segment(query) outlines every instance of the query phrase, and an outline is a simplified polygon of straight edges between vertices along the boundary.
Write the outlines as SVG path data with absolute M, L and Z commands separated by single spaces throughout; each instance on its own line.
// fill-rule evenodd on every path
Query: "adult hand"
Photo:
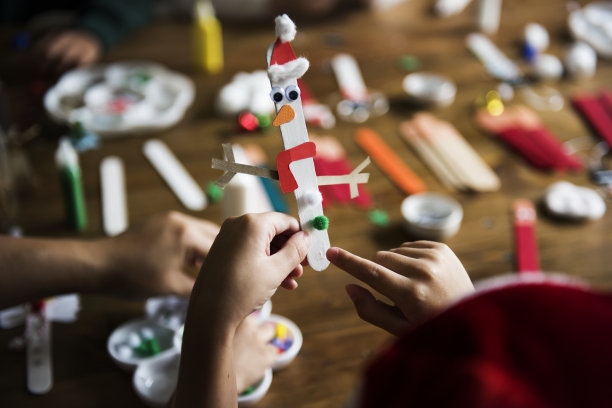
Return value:
M 227 322 L 236 325 L 256 308 L 261 307 L 275 292 L 279 285 L 289 289 L 294 289 L 298 286 L 295 279 L 302 275 L 302 267 L 300 263 L 306 256 L 310 243 L 310 236 L 305 232 L 299 230 L 299 223 L 295 218 L 279 213 L 266 213 L 264 214 L 250 214 L 226 220 L 205 261 L 197 281 L 194 291 L 199 300 L 203 301 L 223 315 Z
M 170 212 L 165 214 L 152 217 L 142 224 L 131 228 L 123 234 L 100 242 L 102 259 L 106 262 L 103 288 L 107 293 L 149 296 L 163 294 L 187 296 L 191 293 L 195 279 L 186 273 L 190 269 L 200 268 L 219 230 L 217 224 L 176 212 Z
M 34 49 L 34 57 L 41 62 L 40 67 L 44 72 L 59 74 L 71 68 L 91 65 L 99 60 L 102 54 L 102 47 L 100 42 L 97 37 L 88 32 L 80 30 L 67 30 L 48 34 L 35 44 Z
M 403 243 L 400 248 L 377 252 L 373 261 L 366 260 L 340 248 L 329 248 L 327 255 L 329 260 L 335 265 L 371 287 L 392 301 L 393 305 L 377 300 L 369 290 L 354 284 L 347 285 L 346 290 L 354 304 L 358 314 L 362 319 L 396 335 L 407 329 L 415 326 L 453 301 L 474 290 L 470 278 L 459 260 L 449 247 L 441 243 L 425 241 Z

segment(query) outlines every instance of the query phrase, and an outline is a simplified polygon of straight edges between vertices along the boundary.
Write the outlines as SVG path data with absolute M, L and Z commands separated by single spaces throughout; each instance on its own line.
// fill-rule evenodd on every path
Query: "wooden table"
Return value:
M 399 67 L 398 58 L 406 54 L 418 56 L 422 70 L 444 74 L 456 80 L 458 97 L 452 107 L 433 110 L 436 116 L 451 121 L 503 180 L 500 192 L 481 194 L 452 194 L 464 208 L 464 219 L 459 233 L 446 241 L 464 263 L 474 281 L 513 272 L 513 250 L 509 209 L 514 199 L 524 198 L 537 202 L 546 186 L 561 179 L 589 186 L 587 174 L 553 174 L 535 170 L 499 142 L 476 128 L 472 119 L 474 101 L 498 84 L 464 46 L 465 36 L 476 29 L 469 12 L 444 20 L 430 14 L 430 2 L 415 0 L 388 10 L 357 12 L 313 23 L 296 20 L 299 30 L 293 45 L 296 53 L 310 58 L 311 68 L 305 77 L 314 94 L 323 101 L 338 89 L 328 64 L 329 58 L 340 52 L 348 52 L 358 59 L 367 85 L 388 95 L 392 104 L 389 114 L 368 121 L 428 185 L 429 190 L 449 194 L 398 136 L 397 124 L 417 111 L 405 101 L 400 81 L 406 73 Z M 84 153 L 81 158 L 90 224 L 82 237 L 101 237 L 99 161 L 112 153 L 125 160 L 130 223 L 134 224 L 151 215 L 168 210 L 186 211 L 145 159 L 141 152 L 143 142 L 152 136 L 164 140 L 202 186 L 221 175 L 210 167 L 211 157 L 221 157 L 222 142 L 255 143 L 265 148 L 271 158 L 282 149 L 278 129 L 259 134 L 235 133 L 235 120 L 217 117 L 213 104 L 218 91 L 236 72 L 265 69 L 265 49 L 274 39 L 273 22 L 261 26 L 224 26 L 225 70 L 217 76 L 206 76 L 193 69 L 190 48 L 190 25 L 183 22 L 157 22 L 131 37 L 107 56 L 108 61 L 138 59 L 158 61 L 193 78 L 197 89 L 195 102 L 179 125 L 156 134 L 105 140 L 99 150 Z M 273 299 L 273 312 L 292 318 L 303 331 L 304 343 L 301 353 L 288 368 L 274 375 L 272 386 L 259 407 L 341 407 L 354 388 L 366 361 L 391 337 L 359 319 L 342 287 L 352 279 L 332 266 L 322 274 L 307 270 L 296 292 L 279 291 Z M 70 325 L 54 324 L 53 335 L 54 387 L 46 396 L 31 396 L 25 389 L 25 353 L 8 351 L 8 341 L 21 333 L 21 328 L 0 332 L 0 405 L 5 407 L 100 406 L 131 407 L 142 406 L 132 388 L 131 376 L 114 365 L 106 351 L 106 341 L 112 330 L 127 320 L 143 315 L 142 303 L 84 295 L 79 322 Z M 563 272 L 604 288 L 612 286 L 612 212 L 595 222 L 576 224 L 557 221 L 540 212 L 537 233 L 542 270 Z M 368 188 L 375 200 L 375 207 L 388 212 L 392 223 L 385 228 L 370 223 L 367 211 L 351 206 L 336 206 L 325 211 L 331 221 L 330 233 L 331 243 L 366 257 L 410 239 L 401 226 L 400 204 L 405 197 L 376 166 L 371 164 Z M 20 200 L 20 220 L 26 235 L 72 236 L 63 224 L 62 204 L 53 156 L 57 135 L 50 129 L 25 147 L 35 175 L 36 187 Z M 564 1 L 504 1 L 501 29 L 492 39 L 512 58 L 517 58 L 524 25 L 535 20 L 548 28 L 552 37 L 550 52 L 560 56 L 569 40 Z M 591 146 L 597 141 L 569 105 L 558 112 L 539 112 L 544 122 L 562 141 L 586 137 Z M 554 85 L 567 97 L 577 90 L 594 91 L 602 87 L 612 88 L 612 63 L 600 60 L 596 77 L 579 83 L 566 79 Z M 327 133 L 340 139 L 354 166 L 366 156 L 352 139 L 357 125 L 341 122 Z M 15 102 L 24 102 L 25 94 L 16 90 L 27 82 L 14 67 L 4 67 L 4 79 Z M 220 204 L 215 204 L 194 215 L 221 222 Z

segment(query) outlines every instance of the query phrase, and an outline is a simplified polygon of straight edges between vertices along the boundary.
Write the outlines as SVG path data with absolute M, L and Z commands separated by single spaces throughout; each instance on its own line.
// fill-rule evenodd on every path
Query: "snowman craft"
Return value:
M 236 173 L 244 173 L 279 180 L 282 193 L 294 192 L 301 227 L 311 234 L 311 244 L 307 257 L 308 263 L 314 270 L 321 271 L 327 268 L 329 262 L 326 257 L 326 252 L 330 245 L 327 231 L 328 219 L 323 215 L 322 197 L 318 189 L 318 185 L 349 184 L 351 198 L 358 196 L 358 184 L 368 182 L 369 174 L 359 172 L 370 163 L 369 156 L 349 174 L 337 176 L 316 176 L 313 158 L 316 154 L 315 142 L 309 141 L 298 84 L 298 79 L 302 77 L 309 67 L 309 61 L 302 57 L 296 58 L 290 44 L 296 33 L 296 26 L 286 14 L 275 18 L 277 39 L 269 48 L 267 53 L 268 73 L 272 88 L 270 95 L 275 104 L 277 115 L 273 122 L 273 126 L 279 126 L 285 150 L 278 154 L 276 171 L 235 162 L 230 143 L 223 145 L 226 160 L 212 159 L 212 167 L 226 172 L 215 183 L 223 188 Z

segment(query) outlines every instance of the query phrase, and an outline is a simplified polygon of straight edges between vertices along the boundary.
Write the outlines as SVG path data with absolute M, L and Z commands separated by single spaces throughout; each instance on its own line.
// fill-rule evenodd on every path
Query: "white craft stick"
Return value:
M 41 314 L 37 313 L 28 313 L 26 320 L 26 333 L 25 331 L 26 351 L 27 387 L 29 391 L 35 394 L 43 394 L 49 392 L 53 386 L 52 371 L 51 346 L 51 326 L 50 321 Z
M 102 160 L 100 167 L 103 226 L 105 233 L 109 236 L 115 236 L 125 231 L 128 226 L 128 220 L 126 196 L 124 168 L 122 160 L 116 156 L 110 156 Z
M 491 75 L 501 80 L 508 81 L 515 81 L 519 79 L 523 76 L 521 71 L 517 65 L 513 62 L 487 37 L 480 33 L 471 33 L 466 38 L 466 44 L 470 51 L 480 60 Z
M 463 11 L 467 5 L 472 1 L 470 0 L 437 0 L 435 6 L 435 10 L 437 14 L 443 17 L 446 17 L 457 14 Z
M 358 196 L 358 184 L 368 183 L 369 177 L 369 173 L 360 174 L 360 171 L 364 169 L 371 161 L 369 157 L 366 157 L 350 174 L 344 175 L 337 175 L 317 176 L 317 181 L 319 186 L 328 185 L 349 184 L 350 193 L 350 197 L 354 198 Z
M 497 33 L 500 24 L 502 0 L 480 0 L 478 7 L 478 25 L 481 31 L 489 35 Z
M 354 102 L 365 102 L 368 100 L 369 94 L 356 60 L 351 55 L 345 54 L 339 54 L 332 58 L 331 65 L 341 92 L 345 98 Z
M 149 160 L 175 194 L 186 208 L 195 211 L 203 210 L 207 204 L 207 200 L 203 191 L 175 156 L 163 142 L 157 139 L 153 139 L 146 142 L 143 147 L 143 153 Z

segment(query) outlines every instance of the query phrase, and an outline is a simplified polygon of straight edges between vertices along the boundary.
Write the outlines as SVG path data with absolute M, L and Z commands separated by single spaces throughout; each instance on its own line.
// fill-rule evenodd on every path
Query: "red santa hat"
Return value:
M 302 57 L 297 58 L 294 53 L 290 43 L 295 37 L 296 33 L 296 27 L 292 20 L 285 14 L 275 18 L 277 40 L 268 48 L 268 74 L 272 82 L 276 82 L 292 78 L 296 79 L 301 77 L 309 68 L 309 63 L 307 59 Z
M 362 408 L 437 407 L 553 408 L 574 407 L 612 407 L 612 295 L 593 292 L 584 287 L 556 281 L 541 281 L 507 285 L 480 292 L 459 303 L 412 331 L 406 333 L 380 354 L 368 368 L 360 397 Z

